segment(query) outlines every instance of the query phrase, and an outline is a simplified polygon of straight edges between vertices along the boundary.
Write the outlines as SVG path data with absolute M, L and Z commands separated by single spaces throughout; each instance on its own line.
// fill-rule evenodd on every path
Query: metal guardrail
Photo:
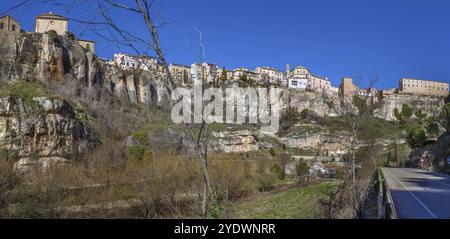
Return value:
M 385 179 L 383 172 L 384 171 L 380 168 L 378 173 L 379 177 L 379 183 L 380 183 L 379 187 L 382 191 L 382 193 L 383 197 L 382 197 L 384 209 L 384 219 L 397 219 L 397 215 L 393 199 Z

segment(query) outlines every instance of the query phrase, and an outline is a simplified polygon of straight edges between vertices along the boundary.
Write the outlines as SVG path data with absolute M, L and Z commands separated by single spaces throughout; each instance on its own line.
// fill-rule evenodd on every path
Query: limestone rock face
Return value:
M 340 102 L 339 96 L 337 94 L 333 95 L 324 94 L 319 92 L 309 92 L 293 90 L 287 90 L 283 93 L 282 100 L 282 108 L 284 109 L 288 107 L 296 108 L 300 112 L 305 109 L 307 109 L 312 112 L 322 117 L 330 116 L 331 117 L 341 115 L 343 111 L 340 106 L 339 102 Z
M 445 104 L 444 97 L 431 97 L 411 95 L 388 95 L 383 98 L 382 102 L 381 107 L 374 112 L 375 116 L 389 121 L 397 120 L 394 115 L 394 110 L 397 108 L 400 112 L 403 104 L 406 104 L 412 108 L 413 113 L 421 109 L 423 113 L 429 116 L 435 116 L 439 114 Z
M 124 71 L 109 65 L 103 60 L 98 58 L 78 45 L 76 39 L 69 35 L 55 37 L 45 33 L 28 33 L 0 32 L 0 76 L 0 81 L 5 83 L 18 80 L 51 82 L 59 84 L 78 94 L 93 100 L 100 100 L 104 97 L 113 96 L 122 101 L 133 104 L 140 103 L 163 106 L 167 104 L 168 96 L 164 87 L 161 77 L 151 72 L 137 71 Z
M 23 166 L 29 164 L 33 160 L 38 161 L 44 158 L 52 158 L 69 159 L 86 152 L 96 144 L 95 137 L 85 125 L 77 119 L 75 113 L 68 103 L 60 99 L 52 99 L 44 97 L 37 97 L 33 98 L 36 105 L 30 106 L 24 103 L 20 98 L 10 97 L 2 97 L 0 100 L 0 150 L 6 151 L 9 156 L 16 158 L 23 159 L 19 164 Z
M 258 141 L 258 135 L 248 130 L 242 130 L 244 131 L 229 132 L 231 131 L 217 132 L 213 132 L 212 136 L 215 140 L 211 144 L 213 151 L 229 153 L 250 152 L 258 150 L 262 148 L 262 145 Z

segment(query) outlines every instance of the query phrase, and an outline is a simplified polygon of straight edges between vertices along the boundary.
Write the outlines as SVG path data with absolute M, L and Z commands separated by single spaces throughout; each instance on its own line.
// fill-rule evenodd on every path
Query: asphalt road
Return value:
M 391 193 L 398 219 L 450 219 L 450 177 L 432 173 L 417 169 L 397 168 L 383 168 L 384 175 L 386 179 L 388 187 Z

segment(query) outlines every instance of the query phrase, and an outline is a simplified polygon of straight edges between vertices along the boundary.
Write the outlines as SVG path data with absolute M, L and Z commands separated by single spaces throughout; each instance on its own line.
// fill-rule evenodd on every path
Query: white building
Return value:
M 287 79 L 283 86 L 287 86 L 288 88 L 292 88 L 297 89 L 306 90 L 309 84 L 309 70 L 306 68 L 299 66 L 300 67 L 296 67 L 293 71 L 287 70 Z
M 156 70 L 157 68 L 158 63 L 157 59 L 153 57 L 143 56 L 135 56 L 122 53 L 116 53 L 118 54 L 114 54 L 114 58 L 113 63 L 119 67 L 124 70 L 135 69 L 145 70 L 147 71 L 152 70 Z
M 335 90 L 337 89 L 332 89 L 331 82 L 326 78 L 315 76 L 312 74 L 308 68 L 301 66 L 297 66 L 293 71 L 289 70 L 287 70 L 286 69 L 288 82 L 287 83 L 289 88 L 296 88 L 292 83 L 290 79 L 292 79 L 295 81 L 298 81 L 294 79 L 305 79 L 307 80 L 307 85 L 306 87 L 308 90 L 320 92 L 330 92 Z M 295 82 L 294 83 L 295 86 Z
M 339 87 L 331 86 L 330 86 L 328 90 L 329 90 L 329 93 L 334 94 L 339 94 L 339 89 L 340 91 Z
M 298 75 L 294 75 L 288 78 L 288 88 L 290 88 L 302 90 L 306 90 L 308 85 L 308 79 L 300 76 Z

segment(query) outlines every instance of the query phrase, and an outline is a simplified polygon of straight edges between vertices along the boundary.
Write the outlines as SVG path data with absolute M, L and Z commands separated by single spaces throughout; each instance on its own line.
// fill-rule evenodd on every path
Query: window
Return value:
M 4 28 L 4 23 L 0 23 L 0 30 L 3 30 Z
M 16 31 L 16 25 L 14 23 L 12 26 L 12 31 Z

